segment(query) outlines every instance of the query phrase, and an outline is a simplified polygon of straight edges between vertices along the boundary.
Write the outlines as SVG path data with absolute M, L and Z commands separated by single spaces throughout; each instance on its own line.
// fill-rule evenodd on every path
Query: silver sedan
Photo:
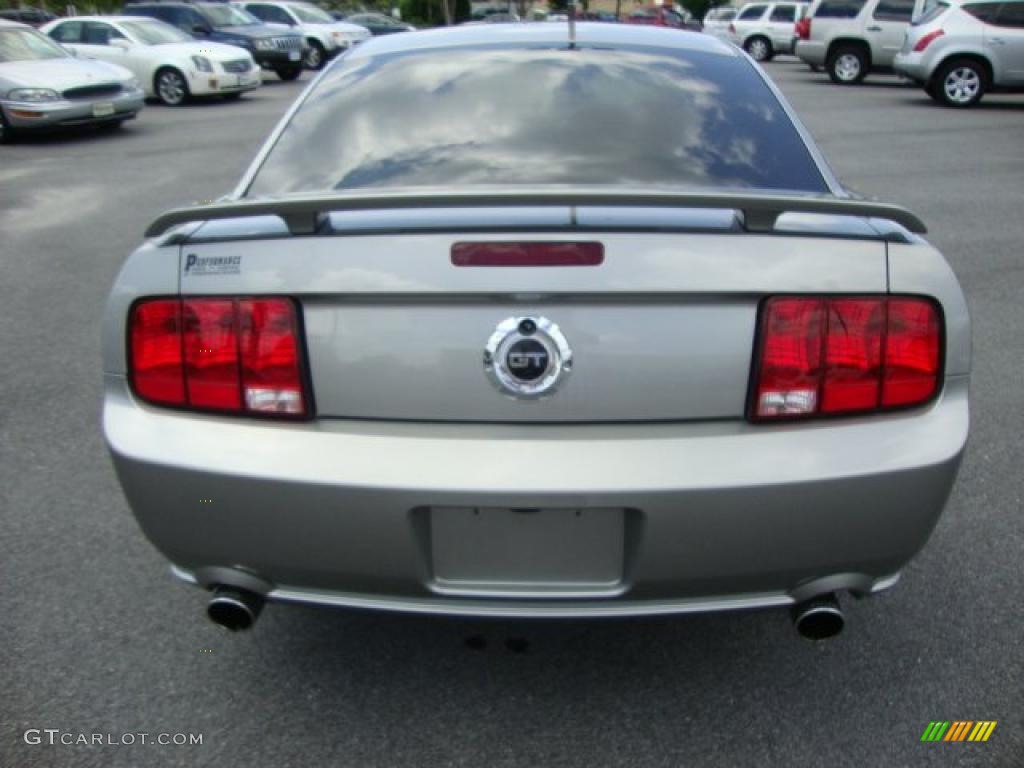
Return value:
M 630 616 L 792 605 L 803 634 L 825 638 L 843 625 L 837 594 L 869 595 L 891 587 L 934 528 L 955 480 L 968 432 L 969 318 L 957 279 L 915 215 L 898 206 L 850 198 L 780 93 L 745 53 L 708 35 L 627 25 L 553 23 L 469 27 L 375 38 L 332 64 L 283 119 L 226 201 L 168 211 L 149 226 L 147 242 L 128 258 L 110 296 L 105 321 L 103 429 L 121 485 L 144 532 L 183 579 L 212 591 L 207 614 L 232 630 L 251 626 L 266 600 L 465 615 L 544 617 Z
M 143 106 L 144 94 L 131 72 L 119 66 L 75 58 L 53 41 L 26 25 L 0 20 L 0 143 L 16 132 L 90 124 L 106 124 L 117 125 L 136 116 Z

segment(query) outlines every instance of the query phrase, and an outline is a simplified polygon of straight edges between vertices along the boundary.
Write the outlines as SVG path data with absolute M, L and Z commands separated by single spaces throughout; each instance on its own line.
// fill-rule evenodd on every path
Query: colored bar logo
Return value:
M 997 721 L 931 721 L 922 735 L 920 741 L 925 742 L 936 742 L 940 741 L 953 742 L 984 742 L 988 740 L 997 724 Z

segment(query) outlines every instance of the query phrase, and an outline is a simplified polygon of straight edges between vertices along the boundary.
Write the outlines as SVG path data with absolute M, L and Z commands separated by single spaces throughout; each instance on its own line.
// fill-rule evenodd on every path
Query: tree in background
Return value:
M 679 4 L 692 14 L 697 20 L 703 20 L 704 17 L 711 8 L 717 7 L 729 4 L 729 0 L 679 0 Z

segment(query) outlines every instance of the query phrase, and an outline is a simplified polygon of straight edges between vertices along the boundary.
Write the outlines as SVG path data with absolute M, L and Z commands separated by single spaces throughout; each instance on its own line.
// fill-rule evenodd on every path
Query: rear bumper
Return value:
M 64 100 L 43 103 L 21 102 L 0 100 L 0 107 L 8 124 L 14 129 L 43 129 L 102 123 L 133 118 L 144 106 L 144 93 L 140 88 L 118 94 L 114 97 L 79 101 Z M 110 104 L 113 108 L 112 112 L 98 116 L 94 112 L 95 104 Z
M 930 77 L 929 63 L 925 61 L 925 56 L 921 53 L 914 52 L 904 53 L 900 52 L 894 59 L 893 68 L 896 74 L 913 81 L 917 83 L 926 83 Z
M 797 40 L 794 47 L 795 54 L 803 61 L 808 64 L 816 66 L 824 66 L 827 53 L 827 47 L 823 42 L 812 40 Z
M 869 593 L 885 587 L 927 540 L 951 491 L 968 433 L 967 378 L 949 379 L 943 397 L 927 408 L 898 415 L 794 426 L 756 427 L 737 422 L 584 426 L 402 424 L 335 420 L 309 424 L 275 425 L 161 411 L 134 403 L 122 377 L 107 375 L 103 427 L 119 479 L 144 533 L 174 564 L 180 576 L 208 585 L 238 576 L 272 599 L 447 614 L 538 616 L 640 615 L 783 605 L 832 589 Z M 454 593 L 434 576 L 429 508 L 453 507 L 626 508 L 623 578 L 600 588 L 573 591 L 528 584 L 514 591 L 475 586 Z

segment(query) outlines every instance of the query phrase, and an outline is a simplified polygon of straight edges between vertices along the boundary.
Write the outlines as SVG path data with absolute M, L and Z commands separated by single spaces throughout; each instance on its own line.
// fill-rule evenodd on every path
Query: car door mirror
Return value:
M 116 38 L 109 41 L 109 44 L 111 47 L 126 51 L 132 47 L 131 42 L 126 39 L 120 38 Z
M 67 44 L 62 44 L 62 48 L 70 55 L 77 58 L 79 56 L 78 51 L 74 48 Z
M 191 29 L 192 33 L 198 36 L 206 36 L 212 33 L 211 28 L 206 25 L 202 24 L 194 24 Z

